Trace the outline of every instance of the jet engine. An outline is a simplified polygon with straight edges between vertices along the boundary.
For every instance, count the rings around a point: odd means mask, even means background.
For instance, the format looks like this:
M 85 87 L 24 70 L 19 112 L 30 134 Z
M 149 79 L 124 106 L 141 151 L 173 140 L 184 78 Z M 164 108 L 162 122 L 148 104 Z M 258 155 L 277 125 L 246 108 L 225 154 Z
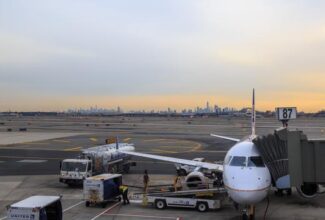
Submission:
M 316 197 L 318 193 L 319 189 L 319 188 L 318 184 L 314 183 L 304 183 L 299 187 L 297 187 L 297 190 L 300 195 L 304 198 L 310 199 Z
M 207 188 L 207 179 L 202 172 L 194 171 L 187 175 L 185 179 L 186 186 L 190 189 L 198 189 Z

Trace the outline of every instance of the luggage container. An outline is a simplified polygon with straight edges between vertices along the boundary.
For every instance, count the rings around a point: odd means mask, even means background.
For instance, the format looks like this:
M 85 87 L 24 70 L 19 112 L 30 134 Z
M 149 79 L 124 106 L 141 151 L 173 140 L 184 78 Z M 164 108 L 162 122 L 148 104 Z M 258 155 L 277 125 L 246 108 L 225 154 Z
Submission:
M 103 207 L 105 207 L 107 203 L 107 202 L 112 201 L 118 200 L 119 201 L 121 200 L 119 188 L 122 183 L 122 175 L 120 174 L 103 174 L 91 177 L 90 177 L 84 180 L 83 189 L 85 203 L 86 207 L 93 205 L 99 204 Z
M 50 220 L 48 219 L 55 220 L 62 220 L 62 211 L 61 196 L 33 196 L 13 204 L 7 207 L 7 219 L 10 220 Z

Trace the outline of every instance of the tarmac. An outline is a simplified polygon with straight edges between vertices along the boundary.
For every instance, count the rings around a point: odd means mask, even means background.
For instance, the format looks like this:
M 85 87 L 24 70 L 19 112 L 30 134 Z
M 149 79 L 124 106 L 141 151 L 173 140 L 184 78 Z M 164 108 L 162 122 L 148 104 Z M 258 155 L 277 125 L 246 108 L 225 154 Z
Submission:
M 132 200 L 130 205 L 124 206 L 117 202 L 109 203 L 105 209 L 98 207 L 85 207 L 82 194 L 82 188 L 70 188 L 58 182 L 59 161 L 65 158 L 75 158 L 81 150 L 93 146 L 104 144 L 106 137 L 117 136 L 121 142 L 135 143 L 136 151 L 189 159 L 203 157 L 210 161 L 222 161 L 225 154 L 233 143 L 208 136 L 212 133 L 240 138 L 250 134 L 250 118 L 189 118 L 131 117 L 22 117 L 18 118 L 0 117 L 0 138 L 0 220 L 5 219 L 6 213 L 6 206 L 32 195 L 62 195 L 64 214 L 64 219 L 240 219 L 241 212 L 237 211 L 229 204 L 224 204 L 220 210 L 200 213 L 195 210 L 170 208 L 162 211 L 149 206 L 144 206 L 138 200 Z M 294 190 L 292 196 L 275 197 L 271 191 L 269 196 L 270 202 L 266 215 L 267 219 L 325 219 L 325 196 L 321 195 L 313 200 L 302 200 Z M 123 176 L 124 181 L 133 186 L 141 186 L 143 169 L 148 169 L 153 184 L 170 183 L 175 175 L 175 165 L 164 162 L 134 157 L 137 162 L 137 166 L 131 168 L 131 173 Z M 311 138 L 325 138 L 325 119 L 303 118 L 290 122 L 290 129 L 301 129 Z M 274 118 L 257 118 L 257 133 L 263 135 L 271 133 L 281 125 Z M 257 219 L 263 219 L 267 204 L 266 200 L 257 206 L 256 213 Z M 132 186 L 129 191 L 133 193 L 140 189 Z M 27 128 L 26 132 L 19 132 L 19 128 Z M 8 128 L 12 129 L 12 132 L 7 132 Z

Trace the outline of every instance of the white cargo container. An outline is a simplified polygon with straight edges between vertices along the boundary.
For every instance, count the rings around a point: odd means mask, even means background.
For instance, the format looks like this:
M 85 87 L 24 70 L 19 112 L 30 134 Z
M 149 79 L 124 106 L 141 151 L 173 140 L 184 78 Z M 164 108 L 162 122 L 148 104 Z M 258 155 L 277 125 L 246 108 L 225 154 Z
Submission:
M 84 200 L 86 201 L 85 205 L 88 207 L 91 204 L 101 204 L 103 208 L 104 207 L 105 207 L 107 202 L 110 201 L 117 200 L 115 199 L 121 200 L 120 195 L 119 188 L 122 183 L 122 175 L 120 174 L 102 174 L 96 176 L 90 177 L 84 180 L 83 190 L 84 196 Z
M 51 219 L 62 220 L 62 213 L 61 196 L 32 196 L 9 206 L 7 212 L 7 220 L 44 220 Z

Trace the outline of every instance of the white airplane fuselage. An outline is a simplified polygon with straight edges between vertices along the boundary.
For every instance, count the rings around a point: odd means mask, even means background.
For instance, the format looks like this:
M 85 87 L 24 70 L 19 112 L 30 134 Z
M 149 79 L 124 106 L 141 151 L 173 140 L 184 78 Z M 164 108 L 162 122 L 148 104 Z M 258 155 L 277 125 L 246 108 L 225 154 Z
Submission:
M 248 139 L 234 145 L 227 153 L 225 157 L 224 164 L 223 177 L 224 185 L 229 195 L 233 201 L 239 204 L 244 205 L 253 205 L 261 201 L 266 197 L 271 184 L 271 178 L 270 173 L 268 169 L 261 160 L 260 155 L 255 145 Z

